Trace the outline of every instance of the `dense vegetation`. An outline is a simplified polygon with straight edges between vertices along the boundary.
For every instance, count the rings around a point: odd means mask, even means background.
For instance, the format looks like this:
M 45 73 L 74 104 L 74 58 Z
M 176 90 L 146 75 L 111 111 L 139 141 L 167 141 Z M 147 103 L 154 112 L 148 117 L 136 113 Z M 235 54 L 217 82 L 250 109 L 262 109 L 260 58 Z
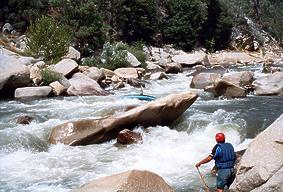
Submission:
M 72 33 L 73 39 L 72 44 L 85 56 L 89 56 L 93 55 L 101 49 L 106 42 L 117 42 L 122 41 L 129 44 L 139 41 L 153 45 L 172 44 L 176 47 L 186 50 L 191 50 L 197 47 L 204 47 L 211 51 L 219 50 L 226 48 L 230 40 L 233 24 L 239 25 L 245 16 L 252 18 L 259 26 L 268 31 L 281 42 L 283 38 L 283 4 L 281 0 L 187 0 L 87 0 L 5 0 L 0 2 L 0 26 L 7 22 L 11 23 L 17 32 L 25 32 L 31 24 L 44 15 L 48 15 L 57 21 L 58 26 L 66 26 Z
M 220 0 L 229 7 L 228 12 L 233 13 L 235 25 L 238 26 L 243 24 L 243 18 L 247 17 L 253 20 L 258 27 L 266 31 L 276 38 L 279 43 L 283 46 L 283 0 Z

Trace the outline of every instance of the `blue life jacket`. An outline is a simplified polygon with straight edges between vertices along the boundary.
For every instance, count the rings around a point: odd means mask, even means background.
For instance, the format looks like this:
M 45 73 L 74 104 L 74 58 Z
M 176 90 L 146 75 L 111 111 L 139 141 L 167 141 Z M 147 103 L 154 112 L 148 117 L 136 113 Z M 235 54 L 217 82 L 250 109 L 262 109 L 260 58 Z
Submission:
M 233 168 L 235 163 L 236 157 L 232 144 L 228 143 L 218 143 L 217 146 L 220 147 L 222 152 L 221 153 L 216 159 L 215 157 L 215 164 L 218 169 L 222 169 Z

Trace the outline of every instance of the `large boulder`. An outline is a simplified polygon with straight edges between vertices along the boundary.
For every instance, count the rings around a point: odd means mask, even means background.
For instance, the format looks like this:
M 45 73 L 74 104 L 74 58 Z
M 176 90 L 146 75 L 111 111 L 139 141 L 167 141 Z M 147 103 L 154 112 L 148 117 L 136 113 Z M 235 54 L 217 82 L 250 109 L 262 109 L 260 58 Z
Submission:
M 222 79 L 226 81 L 241 87 L 247 86 L 251 86 L 251 85 L 253 81 L 253 73 L 249 71 L 243 71 L 239 72 L 232 72 L 223 74 Z
M 242 52 L 219 52 L 221 53 L 217 53 L 208 56 L 209 61 L 212 65 L 219 64 L 238 64 L 236 63 L 242 64 L 246 64 L 256 62 L 260 62 L 261 60 L 262 59 L 253 56 L 249 54 Z
M 231 192 L 239 192 L 262 191 L 282 191 L 282 181 L 283 153 L 283 133 L 282 129 L 283 123 L 283 115 L 281 115 L 276 121 L 265 130 L 261 133 L 251 142 L 243 156 L 241 160 L 237 169 L 236 179 L 231 186 L 230 189 Z M 279 182 L 277 178 L 281 178 Z M 270 190 L 262 190 L 264 189 L 272 189 Z
M 29 87 L 17 88 L 15 91 L 15 98 L 20 98 L 37 97 L 45 97 L 49 95 L 51 93 L 52 89 L 51 87 L 47 86 L 43 86 L 41 87 Z
M 213 83 L 213 85 L 205 87 L 205 89 L 203 90 L 213 93 L 215 97 L 224 96 L 231 98 L 230 97 L 234 98 L 235 97 L 245 97 L 246 95 L 246 91 L 245 89 L 238 86 L 229 82 L 219 79 Z
M 173 62 L 179 63 L 180 64 L 185 67 L 191 67 L 199 64 L 204 65 L 209 65 L 209 62 L 206 54 L 204 53 L 193 53 L 189 54 L 185 53 L 185 54 L 176 55 L 172 57 Z
M 198 95 L 194 93 L 186 92 L 187 93 L 172 94 L 154 101 L 148 103 L 144 105 L 137 107 L 126 112 L 122 113 L 99 119 L 91 119 L 75 121 L 68 122 L 57 126 L 53 128 L 49 138 L 49 143 L 53 144 L 60 143 L 71 145 L 84 145 L 104 142 L 117 137 L 118 133 L 125 128 L 132 129 L 137 125 L 147 126 L 162 125 L 167 125 L 171 123 L 175 120 L 190 106 L 194 103 L 198 96 Z
M 196 75 L 195 75 L 192 80 L 190 86 L 192 88 L 200 89 L 204 89 L 205 87 L 213 85 L 213 84 L 217 79 L 221 78 L 221 74 L 213 73 L 200 73 Z
M 101 96 L 108 95 L 108 93 L 100 87 L 100 86 L 97 82 L 92 79 L 81 73 L 77 73 L 73 75 L 73 76 L 69 81 L 71 85 L 67 90 L 68 95 L 96 95 Z
M 115 70 L 114 73 L 119 77 L 127 79 L 133 78 L 136 79 L 138 78 L 138 72 L 136 68 L 119 68 Z
M 23 87 L 28 85 L 31 81 L 29 76 L 29 68 L 20 62 L 19 60 L 12 56 L 8 56 L 0 54 L 0 97 L 11 96 L 15 95 L 14 94 L 14 90 L 19 87 Z
M 80 188 L 72 191 L 73 192 L 129 192 L 173 192 L 174 190 L 165 182 L 163 178 L 154 173 L 148 171 L 134 170 L 129 171 L 125 172 L 105 177 L 92 181 L 84 185 Z
M 258 95 L 274 95 L 283 96 L 283 72 L 275 72 L 275 73 L 264 76 L 262 76 L 256 79 L 253 83 L 253 84 L 255 88 L 255 94 Z
M 83 73 L 84 74 L 90 78 L 94 80 L 99 83 L 104 79 L 106 78 L 105 74 L 100 69 L 96 67 L 92 67 L 90 68 L 85 70 Z
M 77 62 L 71 59 L 64 59 L 62 60 L 55 65 L 54 66 L 54 71 L 58 72 L 59 73 L 63 74 L 63 76 L 68 77 L 72 76 L 75 72 L 78 72 L 78 67 L 80 66 L 76 63 Z

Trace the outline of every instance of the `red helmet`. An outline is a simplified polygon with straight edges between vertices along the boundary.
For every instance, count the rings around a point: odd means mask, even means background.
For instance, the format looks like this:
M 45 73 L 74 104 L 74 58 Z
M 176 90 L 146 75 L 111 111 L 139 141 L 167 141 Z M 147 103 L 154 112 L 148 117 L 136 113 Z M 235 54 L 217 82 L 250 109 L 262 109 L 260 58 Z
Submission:
M 225 142 L 225 137 L 224 133 L 217 133 L 215 136 L 216 142 L 218 143 Z

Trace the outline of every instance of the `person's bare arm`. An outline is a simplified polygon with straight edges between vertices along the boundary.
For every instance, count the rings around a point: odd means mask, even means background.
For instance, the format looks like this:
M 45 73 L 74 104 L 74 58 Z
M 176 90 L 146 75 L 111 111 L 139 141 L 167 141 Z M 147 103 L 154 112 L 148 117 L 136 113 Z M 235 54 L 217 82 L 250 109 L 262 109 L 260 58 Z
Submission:
M 199 167 L 203 164 L 205 164 L 209 162 L 213 159 L 211 155 L 208 156 L 195 165 L 197 168 Z

